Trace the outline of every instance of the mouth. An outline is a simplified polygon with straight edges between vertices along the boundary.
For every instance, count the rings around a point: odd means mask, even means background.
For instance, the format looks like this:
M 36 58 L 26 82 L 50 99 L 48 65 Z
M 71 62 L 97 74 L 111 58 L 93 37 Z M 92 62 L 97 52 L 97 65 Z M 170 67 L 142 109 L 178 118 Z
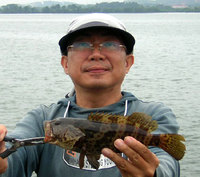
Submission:
M 89 67 L 84 70 L 85 72 L 92 73 L 98 73 L 96 74 L 101 73 L 102 73 L 106 72 L 110 70 L 110 68 L 106 67 L 92 66 L 93 67 Z

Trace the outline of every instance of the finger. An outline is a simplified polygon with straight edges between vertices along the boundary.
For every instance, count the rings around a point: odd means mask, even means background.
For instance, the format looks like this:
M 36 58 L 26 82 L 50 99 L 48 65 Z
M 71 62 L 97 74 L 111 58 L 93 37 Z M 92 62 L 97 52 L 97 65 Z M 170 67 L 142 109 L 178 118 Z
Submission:
M 139 174 L 143 174 L 145 176 L 150 176 L 154 174 L 155 172 L 155 170 L 159 164 L 159 161 L 157 157 L 144 145 L 138 141 L 131 137 L 126 137 L 124 141 L 119 139 L 115 141 L 115 145 L 117 149 L 118 149 L 125 154 L 128 158 L 132 165 L 131 169 L 132 168 L 134 167 L 134 173 L 132 173 L 132 170 L 128 170 L 129 173 L 127 174 L 137 174 L 139 177 Z M 146 159 L 142 157 L 146 155 L 147 154 L 146 158 L 150 158 L 146 160 Z M 145 155 L 141 154 L 144 153 L 145 153 Z
M 8 166 L 8 162 L 7 158 L 4 158 L 4 160 L 1 156 L 0 159 L 0 174 L 5 172 Z M 5 143 L 6 142 L 1 141 L 0 144 L 0 153 L 4 152 L 6 150 Z
M 132 166 L 132 164 L 128 161 L 126 160 L 118 154 L 117 154 L 111 150 L 107 148 L 105 148 L 102 150 L 102 154 L 112 160 L 116 165 L 122 174 L 122 176 L 128 176 L 124 174 L 134 173 L 134 170 L 138 170 L 134 168 L 136 167 Z
M 141 158 L 139 154 L 127 145 L 123 140 L 119 139 L 114 142 L 115 147 L 123 153 L 128 157 L 130 162 L 135 166 L 140 166 L 140 165 L 145 163 L 144 159 Z
M 2 141 L 7 133 L 7 130 L 5 126 L 4 125 L 0 125 L 0 143 Z
M 5 143 L 3 140 L 7 132 L 7 130 L 5 126 L 4 125 L 0 125 L 0 153 L 4 152 L 6 150 Z M 0 165 L 1 163 L 0 168 L 0 174 L 4 173 L 6 170 L 8 166 L 8 162 L 7 158 L 2 159 L 0 156 Z
M 154 154 L 144 145 L 132 137 L 128 136 L 129 137 L 125 137 L 124 142 L 132 149 L 140 155 L 143 159 L 149 163 L 152 163 L 152 158 L 154 161 L 154 163 L 159 164 L 159 161 L 155 154 Z
M 142 170 L 141 170 L 135 166 L 133 166 L 133 164 L 129 161 L 125 159 L 119 155 L 115 153 L 112 150 L 105 148 L 102 150 L 102 154 L 103 154 L 107 157 L 111 159 L 116 165 L 120 172 L 123 177 L 135 177 L 142 176 L 141 173 L 141 171 L 142 171 L 142 174 L 144 170 Z
M 6 149 L 5 144 L 6 143 L 2 141 L 1 143 L 0 141 L 0 153 L 4 152 Z

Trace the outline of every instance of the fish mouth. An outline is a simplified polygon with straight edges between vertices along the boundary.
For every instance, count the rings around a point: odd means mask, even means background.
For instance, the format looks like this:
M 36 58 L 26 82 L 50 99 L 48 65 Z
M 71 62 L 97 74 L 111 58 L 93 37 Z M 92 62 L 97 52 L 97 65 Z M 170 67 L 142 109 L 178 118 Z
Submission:
M 44 142 L 53 142 L 54 140 L 53 136 L 53 132 L 50 122 L 46 121 L 44 124 L 45 136 Z

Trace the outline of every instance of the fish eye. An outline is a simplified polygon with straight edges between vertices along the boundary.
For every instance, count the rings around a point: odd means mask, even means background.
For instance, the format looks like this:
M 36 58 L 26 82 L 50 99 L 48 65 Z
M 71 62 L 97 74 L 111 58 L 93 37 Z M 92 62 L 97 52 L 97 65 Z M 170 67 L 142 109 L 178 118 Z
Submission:
M 61 124 L 61 122 L 60 121 L 56 121 L 55 123 L 54 121 L 54 125 L 57 126 Z

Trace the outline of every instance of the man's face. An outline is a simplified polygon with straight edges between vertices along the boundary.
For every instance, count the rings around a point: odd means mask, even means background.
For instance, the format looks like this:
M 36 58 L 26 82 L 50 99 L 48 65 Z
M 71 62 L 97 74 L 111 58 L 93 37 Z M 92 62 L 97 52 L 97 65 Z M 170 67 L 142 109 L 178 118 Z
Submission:
M 104 30 L 88 30 L 83 33 L 74 39 L 74 42 L 88 42 L 94 45 L 94 49 L 88 52 L 82 51 L 78 51 L 71 48 L 68 49 L 68 56 L 63 56 L 61 62 L 66 74 L 70 76 L 75 86 L 75 89 L 89 89 L 96 90 L 109 88 L 112 89 L 116 88 L 120 89 L 124 78 L 126 74 L 129 70 L 133 63 L 134 59 L 132 55 L 126 55 L 126 51 L 123 47 L 119 47 L 119 50 L 108 52 L 103 51 L 99 50 L 99 45 L 105 42 L 110 41 L 123 45 L 122 41 L 115 36 L 109 33 Z

